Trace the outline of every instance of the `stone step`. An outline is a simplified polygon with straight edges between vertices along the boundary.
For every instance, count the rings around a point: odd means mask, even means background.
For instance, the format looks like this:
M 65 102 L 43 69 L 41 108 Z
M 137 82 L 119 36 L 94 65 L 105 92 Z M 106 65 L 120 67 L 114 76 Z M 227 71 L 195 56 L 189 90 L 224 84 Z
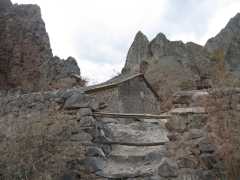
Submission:
M 102 177 L 114 179 L 125 178 L 133 178 L 141 176 L 142 177 L 146 176 L 150 176 L 156 172 L 161 162 L 162 161 L 139 161 L 131 162 L 127 161 L 123 162 L 120 162 L 116 160 L 108 159 L 105 163 L 103 169 L 95 173 L 97 174 L 97 175 Z
M 157 173 L 158 169 L 161 165 L 163 157 L 166 157 L 167 151 L 164 145 L 148 146 L 137 146 L 119 145 L 115 144 L 111 146 L 111 150 L 105 159 L 101 161 L 102 166 L 96 173 L 97 175 L 105 178 L 114 179 L 125 179 L 130 178 L 131 180 L 136 179 L 139 177 L 150 177 Z M 102 127 L 103 135 L 107 138 L 114 142 L 140 143 L 145 143 L 168 142 L 167 133 L 168 133 L 165 124 L 168 120 L 161 120 L 153 118 L 147 119 L 139 119 L 123 118 L 118 121 L 114 118 L 102 118 L 101 121 L 104 125 Z
M 145 180 L 145 177 L 148 180 L 152 179 L 156 180 L 172 178 L 176 178 L 178 174 L 177 169 L 177 164 L 173 161 L 165 157 L 159 159 L 148 160 L 131 162 L 131 161 L 120 162 L 112 159 L 107 159 L 109 160 L 104 161 L 102 168 L 98 171 L 95 173 L 99 176 L 111 179 L 126 179 L 130 178 L 132 180 L 136 180 L 140 177 Z
M 141 143 L 147 143 L 164 142 L 168 141 L 167 135 L 167 131 L 165 127 L 164 123 L 157 123 L 139 122 L 136 122 L 128 124 L 123 124 L 109 123 L 105 125 L 109 134 L 111 134 L 110 140 L 115 141 L 126 142 Z
M 184 114 L 205 114 L 206 112 L 206 111 L 204 107 L 186 107 L 184 108 L 177 108 L 173 109 L 168 113 L 171 114 L 179 115 Z
M 166 151 L 165 146 L 156 146 L 150 147 L 152 146 L 145 147 L 147 146 L 140 147 L 128 146 L 114 145 L 113 147 L 112 145 L 112 150 L 110 154 L 109 153 L 109 158 L 113 159 L 119 162 L 129 161 L 130 162 L 142 161 L 149 160 L 153 161 L 154 160 L 160 160 L 165 154 L 166 156 Z
M 178 92 L 173 95 L 173 103 L 175 107 L 192 107 L 201 106 L 205 104 L 207 99 L 209 98 L 209 92 L 206 90 L 194 90 L 192 91 L 182 91 Z

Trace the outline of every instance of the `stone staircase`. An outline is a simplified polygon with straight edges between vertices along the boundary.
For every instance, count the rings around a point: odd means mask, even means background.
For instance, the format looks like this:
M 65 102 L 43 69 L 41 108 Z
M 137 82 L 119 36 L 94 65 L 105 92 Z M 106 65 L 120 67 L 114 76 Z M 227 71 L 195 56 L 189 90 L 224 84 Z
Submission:
M 208 141 L 206 127 L 206 114 L 205 109 L 201 106 L 200 102 L 193 102 L 197 99 L 202 99 L 202 97 L 196 97 L 196 93 L 187 93 L 189 96 L 179 97 L 182 96 L 178 94 L 176 103 L 177 107 L 159 117 L 151 118 L 151 114 L 144 119 L 144 115 L 137 116 L 116 114 L 110 118 L 108 113 L 100 116 L 97 113 L 95 117 L 97 120 L 95 139 L 95 143 L 98 149 L 98 153 L 88 158 L 88 161 L 92 163 L 92 170 L 98 176 L 105 180 L 117 179 L 120 180 L 215 180 L 216 174 L 215 167 L 216 163 L 215 156 L 215 147 Z M 204 96 L 207 93 L 197 93 Z
M 97 173 L 101 176 L 109 178 L 133 178 L 140 177 L 149 176 L 156 172 L 161 160 L 166 152 L 166 150 L 163 145 L 155 146 L 131 146 L 117 145 L 111 145 L 111 152 L 109 152 L 107 160 L 104 163 L 104 169 Z M 108 133 L 108 138 L 115 142 L 124 142 L 140 144 L 143 143 L 149 143 L 164 142 L 168 141 L 167 132 L 162 123 L 158 120 L 153 121 L 149 122 L 143 120 L 139 121 L 129 119 L 123 120 L 123 119 L 116 123 L 106 123 L 104 129 L 107 135 Z
M 116 123 L 116 119 L 100 118 L 98 122 L 102 124 L 102 132 L 99 132 L 99 139 L 111 142 L 120 142 L 110 146 L 110 151 L 106 154 L 106 158 L 103 163 L 103 168 L 96 173 L 100 176 L 111 179 L 121 179 L 142 177 L 149 176 L 153 175 L 157 170 L 160 165 L 162 160 L 166 153 L 166 149 L 164 145 L 149 146 L 141 146 L 141 144 L 147 144 L 161 142 L 166 142 L 168 141 L 166 128 L 164 126 L 164 122 L 158 119 L 126 119 L 120 118 Z M 139 146 L 134 146 L 118 145 L 125 142 L 126 143 L 135 143 Z

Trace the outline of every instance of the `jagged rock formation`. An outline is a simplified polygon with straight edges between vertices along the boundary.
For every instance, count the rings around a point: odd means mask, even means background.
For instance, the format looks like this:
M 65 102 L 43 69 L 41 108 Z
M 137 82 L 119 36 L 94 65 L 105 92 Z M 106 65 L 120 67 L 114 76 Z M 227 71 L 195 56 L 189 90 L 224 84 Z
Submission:
M 205 47 L 199 45 L 191 42 L 185 44 L 181 41 L 169 41 L 164 34 L 160 33 L 150 42 L 144 34 L 140 32 L 137 34 L 132 44 L 128 54 L 125 66 L 122 71 L 122 76 L 138 72 L 142 72 L 162 98 L 163 102 L 165 97 L 179 90 L 196 89 L 202 89 L 211 87 L 216 78 L 218 70 L 226 71 L 232 78 L 239 78 L 240 72 L 239 60 L 240 56 L 239 52 L 240 46 L 239 42 L 240 32 L 240 14 L 238 13 L 235 17 L 231 19 L 227 25 L 216 37 L 212 38 L 206 43 Z M 221 59 L 224 59 L 225 65 L 222 65 L 224 70 L 220 68 Z M 224 74 L 224 72 L 219 72 L 219 74 Z M 234 74 L 238 76 L 231 76 Z
M 124 73 L 133 72 L 137 73 L 138 72 L 139 72 L 140 65 L 144 60 L 148 58 L 149 54 L 149 50 L 148 45 L 149 45 L 149 41 L 145 35 L 140 31 L 136 34 L 134 41 L 129 50 L 127 57 L 125 66 L 123 70 Z
M 201 81 L 207 77 L 211 71 L 210 67 L 211 63 L 208 52 L 201 46 L 194 43 L 184 43 L 180 41 L 169 41 L 164 34 L 160 33 L 150 42 L 147 40 L 146 36 L 141 33 L 138 33 L 128 53 L 127 60 L 124 68 L 121 75 L 133 74 L 140 71 L 145 74 L 145 76 L 149 81 L 153 87 L 158 93 L 164 102 L 164 98 L 180 89 L 193 89 L 204 88 L 208 84 L 204 85 L 198 84 L 199 82 L 203 84 Z
M 240 66 L 239 62 L 240 54 L 239 50 L 240 48 L 240 13 L 237 14 L 237 15 L 230 20 L 224 29 L 222 29 L 220 33 L 214 37 L 208 40 L 205 46 L 205 47 L 209 52 L 213 53 L 220 50 L 223 51 L 225 62 L 227 66 L 230 71 L 235 73 L 239 78 L 240 74 Z
M 55 57 L 53 57 L 47 32 L 46 33 L 45 25 L 41 17 L 40 7 L 33 5 L 14 5 L 8 0 L 0 0 L 0 18 L 0 90 L 12 90 L 33 91 L 48 90 L 54 88 L 71 87 L 77 84 L 76 80 L 70 76 L 74 74 L 80 76 L 80 71 L 75 60 L 72 57 L 65 61 Z
M 140 70 L 140 66 L 144 61 L 150 65 L 153 64 L 156 66 L 161 66 L 158 72 L 162 72 L 164 70 L 164 66 L 170 66 L 177 71 L 185 71 L 189 73 L 194 73 L 198 76 L 200 76 L 203 70 L 203 67 L 201 67 L 201 64 L 209 62 L 207 57 L 208 53 L 204 51 L 203 47 L 194 43 L 187 43 L 185 44 L 181 41 L 169 41 L 163 33 L 159 33 L 150 43 L 147 38 L 143 33 L 139 32 L 136 36 L 132 45 L 129 51 L 124 69 L 123 68 L 123 73 L 133 73 Z M 197 73 L 195 68 L 199 68 Z

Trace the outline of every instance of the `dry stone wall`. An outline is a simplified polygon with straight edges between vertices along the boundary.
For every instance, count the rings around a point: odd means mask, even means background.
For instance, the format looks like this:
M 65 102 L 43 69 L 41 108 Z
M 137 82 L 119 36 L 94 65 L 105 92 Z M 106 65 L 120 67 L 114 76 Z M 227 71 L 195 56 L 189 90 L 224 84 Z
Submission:
M 96 110 L 97 106 L 93 99 L 83 94 L 78 90 L 69 90 L 65 91 L 60 91 L 41 93 L 36 93 L 10 97 L 0 98 L 0 134 L 1 138 L 0 145 L 0 177 L 3 179 L 31 179 L 35 180 L 46 179 L 66 180 L 88 179 L 99 179 L 93 174 L 91 169 L 88 168 L 88 164 L 93 162 L 85 162 L 86 154 L 95 150 L 95 145 L 92 143 L 94 135 L 95 119 L 92 114 L 92 110 Z
M 169 154 L 174 160 L 177 164 L 178 168 L 179 179 L 200 180 L 210 180 L 226 179 L 224 167 L 224 164 L 220 156 L 219 156 L 217 147 L 210 135 L 211 132 L 208 125 L 209 115 L 206 110 L 204 104 L 209 97 L 208 92 L 204 91 L 189 91 L 185 92 L 180 92 L 175 94 L 174 105 L 177 107 L 169 111 L 172 115 L 170 120 L 166 124 L 166 126 L 169 131 L 168 137 L 170 141 L 167 146 Z

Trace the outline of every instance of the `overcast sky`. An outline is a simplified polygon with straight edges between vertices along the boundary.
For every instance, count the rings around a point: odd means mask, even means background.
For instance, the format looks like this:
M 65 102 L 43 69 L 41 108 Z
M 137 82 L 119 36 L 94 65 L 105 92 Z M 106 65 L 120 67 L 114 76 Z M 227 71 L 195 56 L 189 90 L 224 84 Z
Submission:
M 54 55 L 64 58 L 71 56 L 76 58 L 80 67 L 82 75 L 88 79 L 93 83 L 101 82 L 110 78 L 120 72 L 125 62 L 127 52 L 133 40 L 136 33 L 140 30 L 147 35 L 150 40 L 160 32 L 164 33 L 171 40 L 181 40 L 185 42 L 192 41 L 204 45 L 207 39 L 217 34 L 226 24 L 230 18 L 240 11 L 240 0 L 12 0 L 13 3 L 38 4 L 42 10 L 42 15 L 46 25 L 47 31 L 49 34 Z

